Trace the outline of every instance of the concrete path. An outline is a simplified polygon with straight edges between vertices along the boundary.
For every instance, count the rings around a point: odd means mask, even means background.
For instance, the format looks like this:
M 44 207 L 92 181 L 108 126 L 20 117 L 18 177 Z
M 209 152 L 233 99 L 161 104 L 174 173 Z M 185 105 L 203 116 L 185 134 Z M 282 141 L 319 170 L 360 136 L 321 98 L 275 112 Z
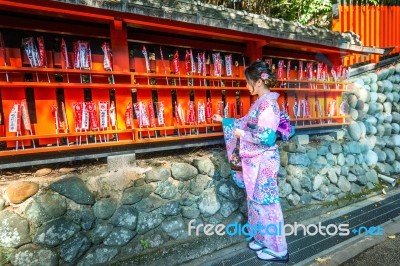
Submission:
M 307 253 L 315 248 L 301 247 L 302 256 L 295 255 L 291 261 L 285 265 L 310 265 L 314 266 L 327 265 L 344 265 L 348 266 L 353 265 L 400 265 L 400 254 L 398 247 L 400 240 L 400 216 L 397 216 L 385 221 L 380 224 L 383 230 L 383 236 L 367 236 L 364 234 L 353 236 L 346 240 L 340 240 L 332 238 L 331 247 L 316 253 L 307 257 Z M 232 265 L 279 265 L 256 260 L 254 254 L 248 252 L 247 241 L 242 242 L 193 260 L 182 265 L 188 266 L 201 265 L 217 266 Z M 388 202 L 388 199 L 396 199 L 396 203 L 389 206 L 392 209 L 400 209 L 399 199 L 400 189 L 393 189 L 385 195 L 377 195 L 357 203 L 302 221 L 298 219 L 297 222 L 305 225 L 332 220 L 350 215 L 353 211 L 358 213 L 365 208 L 377 206 L 375 211 L 371 211 L 371 215 L 378 216 L 382 214 L 379 211 L 383 201 Z M 295 244 L 289 241 L 289 248 L 295 251 L 299 251 L 299 246 L 294 248 Z M 310 236 L 310 245 L 315 244 Z M 360 224 L 363 225 L 363 219 Z M 396 249 L 396 253 L 392 251 Z M 298 257 L 306 257 L 300 259 Z

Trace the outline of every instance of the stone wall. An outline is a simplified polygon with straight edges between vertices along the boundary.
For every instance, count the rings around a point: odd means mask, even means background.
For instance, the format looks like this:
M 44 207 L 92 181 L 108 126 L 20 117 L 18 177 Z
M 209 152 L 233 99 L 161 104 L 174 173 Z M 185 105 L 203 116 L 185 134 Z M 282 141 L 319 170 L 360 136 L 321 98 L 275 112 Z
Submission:
M 280 194 L 283 199 L 284 207 L 313 203 L 317 201 L 335 201 L 348 195 L 369 191 L 375 188 L 382 178 L 387 177 L 394 178 L 394 183 L 383 183 L 391 186 L 397 183 L 396 177 L 400 174 L 400 105 L 399 101 L 400 85 L 400 63 L 377 71 L 350 79 L 353 83 L 349 86 L 350 92 L 344 94 L 345 107 L 350 115 L 350 125 L 343 130 L 338 130 L 334 134 L 309 138 L 309 136 L 296 136 L 290 143 L 281 143 L 281 164 L 286 167 L 280 169 Z
M 367 170 L 367 165 L 370 170 L 365 172 L 360 169 L 354 173 L 360 181 L 364 181 L 362 175 L 366 174 L 367 180 L 376 180 L 376 176 L 380 177 L 384 175 L 393 177 L 397 177 L 400 172 L 400 128 L 399 124 L 400 120 L 400 63 L 380 70 L 375 73 L 372 73 L 355 78 L 351 88 L 353 92 L 346 95 L 349 104 L 352 121 L 348 128 L 348 138 L 354 143 L 358 143 L 354 148 L 362 154 L 363 158 L 355 162 Z
M 200 153 L 135 161 L 136 166 L 121 163 L 121 157 L 110 161 L 109 168 L 102 167 L 102 171 L 80 174 L 73 171 L 64 175 L 53 170 L 53 177 L 47 177 L 51 170 L 44 170 L 23 177 L 23 181 L 19 180 L 0 183 L 1 194 L 0 201 L 0 265 L 10 261 L 14 265 L 56 265 L 60 264 L 89 265 L 102 263 L 125 256 L 137 254 L 148 248 L 155 248 L 175 240 L 184 240 L 188 238 L 187 226 L 190 220 L 196 219 L 196 223 L 218 223 L 243 222 L 246 209 L 243 190 L 237 188 L 230 178 L 230 169 L 223 148 Z
M 195 219 L 197 223 L 229 223 L 246 221 L 246 203 L 244 190 L 237 188 L 231 179 L 230 170 L 225 151 L 221 148 L 187 153 L 175 156 L 136 160 L 128 157 L 126 165 L 118 158 L 110 161 L 109 169 L 104 165 L 83 173 L 73 169 L 43 170 L 32 174 L 24 173 L 23 177 L 13 181 L 2 175 L 0 181 L 0 264 L 11 263 L 15 265 L 90 265 L 114 261 L 153 249 L 196 238 L 188 235 L 187 227 L 190 220 Z M 351 117 L 351 126 L 334 134 L 319 136 L 297 135 L 291 141 L 280 144 L 282 166 L 279 172 L 280 194 L 284 210 L 310 204 L 332 202 L 349 195 L 359 193 L 366 189 L 373 189 L 379 182 L 378 175 L 394 176 L 400 172 L 400 126 L 400 97 L 400 64 L 354 79 L 350 92 L 345 95 Z

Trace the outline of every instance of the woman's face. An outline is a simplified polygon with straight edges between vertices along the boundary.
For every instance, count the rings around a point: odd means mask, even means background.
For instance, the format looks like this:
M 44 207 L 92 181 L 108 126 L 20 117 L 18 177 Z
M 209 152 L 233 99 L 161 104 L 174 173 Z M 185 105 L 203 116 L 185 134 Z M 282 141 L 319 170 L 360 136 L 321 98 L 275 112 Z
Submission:
M 258 95 L 259 93 L 259 91 L 260 87 L 258 83 L 259 83 L 259 79 L 257 82 L 255 82 L 251 80 L 246 80 L 247 84 L 246 83 L 246 87 L 249 91 L 251 95 Z

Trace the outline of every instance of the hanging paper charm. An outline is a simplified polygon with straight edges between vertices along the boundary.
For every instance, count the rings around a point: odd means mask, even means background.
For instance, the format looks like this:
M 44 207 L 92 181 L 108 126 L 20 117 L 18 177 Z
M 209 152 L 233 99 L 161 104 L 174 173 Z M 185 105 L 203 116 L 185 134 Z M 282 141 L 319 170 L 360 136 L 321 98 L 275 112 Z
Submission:
M 104 42 L 101 47 L 104 54 L 104 58 L 103 63 L 104 69 L 107 71 L 112 71 L 111 54 L 111 52 L 109 44 L 106 42 Z
M 100 120 L 99 118 L 100 129 L 107 129 L 108 127 L 108 120 L 109 122 L 108 113 L 108 102 L 99 102 L 99 114 Z
M 225 55 L 225 62 L 226 72 L 226 76 L 232 76 L 232 56 L 231 54 L 229 55 Z
M 64 66 L 66 69 L 71 68 L 70 62 L 69 60 L 67 48 L 64 38 L 62 38 L 61 45 L 61 53 L 64 64 Z
M 164 125 L 165 125 L 164 112 L 164 106 L 163 102 L 158 102 L 157 105 L 157 110 L 158 108 L 157 114 L 158 124 L 159 126 Z
M 150 73 L 150 64 L 148 55 L 145 45 L 143 45 L 142 50 L 143 56 L 144 54 L 146 69 L 147 73 Z
M 114 101 L 111 101 L 109 112 L 110 119 L 110 123 L 112 127 L 115 127 L 116 125 L 116 114 L 115 105 Z
M 56 105 L 54 103 L 51 108 L 52 115 L 54 119 L 55 123 L 55 127 L 57 131 L 60 129 L 62 129 L 62 126 L 58 112 L 58 109 Z
M 74 67 L 78 69 L 91 69 L 91 63 L 92 65 L 91 57 L 91 53 L 89 43 L 84 41 L 78 41 L 73 43 L 74 51 Z
M 205 123 L 206 123 L 205 108 L 205 104 L 203 101 L 202 103 L 198 102 L 198 122 L 199 124 L 204 122 Z
M 22 120 L 24 125 L 25 130 L 31 131 L 31 124 L 28 109 L 26 99 L 22 99 L 24 100 L 21 100 L 21 106 L 20 104 Z
M 133 122 L 132 124 L 133 114 L 132 107 L 131 103 L 128 103 L 125 114 L 125 122 L 126 128 L 133 128 Z
M 39 54 L 33 37 L 28 37 L 30 38 L 24 38 L 22 41 L 22 45 L 24 49 L 30 63 L 31 67 L 39 67 L 40 65 L 40 56 Z

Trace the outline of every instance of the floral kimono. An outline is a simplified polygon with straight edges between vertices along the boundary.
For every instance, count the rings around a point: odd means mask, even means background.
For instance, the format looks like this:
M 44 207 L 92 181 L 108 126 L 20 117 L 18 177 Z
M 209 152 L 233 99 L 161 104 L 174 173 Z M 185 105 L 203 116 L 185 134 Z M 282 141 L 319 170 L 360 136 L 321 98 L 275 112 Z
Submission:
M 277 226 L 281 222 L 283 227 L 283 216 L 280 204 L 279 191 L 277 180 L 278 171 L 280 166 L 280 158 L 278 147 L 275 142 L 278 134 L 281 134 L 283 140 L 287 140 L 293 131 L 286 114 L 280 112 L 277 100 L 279 93 L 271 92 L 261 96 L 252 105 L 247 115 L 239 119 L 234 119 L 224 118 L 223 123 L 224 135 L 228 156 L 230 157 L 235 146 L 237 140 L 234 135 L 234 129 L 237 128 L 244 130 L 244 135 L 240 137 L 240 155 L 242 163 L 242 172 L 238 171 L 232 171 L 232 175 L 235 182 L 239 187 L 247 189 L 248 213 L 249 224 L 254 228 L 258 225 L 266 226 L 271 223 Z M 274 235 L 269 229 L 270 235 L 257 232 L 254 239 L 264 246 L 276 252 L 280 252 L 287 249 L 286 241 L 284 236 Z

